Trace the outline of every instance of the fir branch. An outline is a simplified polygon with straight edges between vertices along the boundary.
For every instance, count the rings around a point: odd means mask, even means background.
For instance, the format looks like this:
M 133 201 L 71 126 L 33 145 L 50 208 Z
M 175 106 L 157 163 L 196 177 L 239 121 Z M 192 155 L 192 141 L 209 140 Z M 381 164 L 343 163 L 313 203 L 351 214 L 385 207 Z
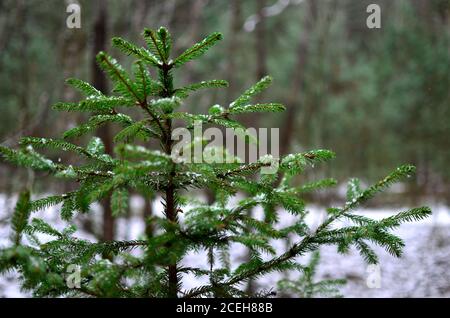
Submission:
M 203 81 L 198 83 L 192 84 L 174 90 L 174 95 L 179 97 L 184 98 L 188 97 L 190 92 L 194 92 L 201 89 L 212 88 L 219 88 L 228 87 L 229 85 L 227 81 L 221 80 L 212 80 L 208 81 Z
M 57 103 L 53 105 L 53 109 L 63 111 L 77 111 L 100 112 L 104 114 L 112 114 L 115 112 L 114 107 L 124 106 L 125 107 L 129 107 L 135 105 L 134 100 L 125 97 L 111 96 L 89 96 L 88 98 L 78 103 L 69 103 L 63 102 Z
M 202 55 L 210 48 L 220 40 L 222 39 L 222 34 L 217 32 L 209 35 L 205 39 L 188 49 L 175 59 L 173 63 L 174 67 L 179 67 L 184 64 L 191 60 L 199 57 Z
M 29 216 L 31 212 L 30 205 L 30 191 L 24 191 L 19 194 L 19 196 L 11 221 L 13 229 L 15 233 L 14 241 L 16 245 L 20 244 L 21 235 L 27 224 Z
M 25 137 L 20 140 L 20 145 L 26 146 L 31 145 L 36 148 L 43 148 L 47 147 L 65 151 L 71 151 L 89 158 L 93 158 L 93 155 L 82 147 L 76 145 L 62 140 L 53 139 L 49 138 L 29 137 Z
M 295 188 L 295 192 L 302 193 L 306 193 L 308 192 L 320 190 L 325 188 L 332 187 L 337 185 L 337 180 L 330 178 L 326 179 L 324 179 L 317 181 L 307 183 L 299 187 Z
M 403 223 L 408 222 L 420 221 L 430 216 L 432 213 L 431 209 L 427 207 L 423 207 L 419 208 L 415 208 L 405 211 L 399 213 L 393 216 L 383 219 L 378 222 L 378 225 L 383 228 L 387 228 L 391 229 L 395 228 L 399 226 Z
M 100 67 L 110 76 L 113 81 L 117 83 L 116 88 L 123 94 L 127 95 L 127 97 L 132 97 L 139 103 L 143 102 L 139 98 L 138 94 L 136 93 L 135 86 L 129 78 L 126 73 L 116 60 L 110 57 L 104 52 L 100 52 L 97 56 L 97 60 Z
M 143 33 L 145 39 L 149 47 L 155 54 L 159 56 L 164 64 L 167 64 L 168 54 L 166 53 L 168 53 L 163 46 L 162 42 L 159 40 L 157 35 L 155 31 L 150 29 L 145 29 Z M 161 63 L 158 65 L 157 66 L 161 66 Z
M 362 204 L 384 189 L 396 182 L 406 177 L 408 177 L 415 172 L 415 167 L 411 165 L 404 165 L 399 167 L 386 177 L 364 191 L 358 196 L 350 201 L 346 202 L 345 206 L 341 209 L 328 218 L 317 230 L 317 232 L 327 227 L 334 221 L 348 212 L 355 208 L 359 205 Z
M 234 106 L 229 108 L 229 114 L 241 114 L 257 112 L 282 112 L 286 109 L 285 108 L 282 104 L 276 103 L 269 103 L 265 104 L 258 104 L 252 105 L 238 106 Z
M 235 108 L 239 108 L 247 105 L 252 98 L 259 94 L 264 90 L 272 83 L 272 78 L 269 76 L 267 76 L 263 78 L 258 82 L 244 92 L 241 96 L 231 103 L 229 109 L 232 110 Z
M 93 116 L 89 119 L 87 123 L 82 124 L 79 126 L 66 131 L 63 135 L 64 139 L 76 137 L 86 134 L 95 130 L 100 126 L 105 124 L 109 122 L 114 122 L 119 123 L 126 126 L 130 125 L 135 122 L 128 116 L 123 114 L 116 114 L 114 115 L 99 115 Z
M 86 82 L 79 79 L 74 78 L 70 78 L 66 80 L 66 83 L 77 89 L 85 95 L 89 97 L 90 96 L 103 96 L 103 94 L 98 90 L 90 84 Z
M 12 163 L 20 166 L 32 168 L 39 171 L 44 171 L 53 172 L 57 169 L 57 165 L 49 159 L 35 152 L 32 146 L 28 146 L 24 149 L 18 150 L 14 150 L 0 145 L 0 154 L 8 161 Z
M 119 188 L 114 190 L 111 196 L 111 209 L 112 207 L 113 216 L 117 217 L 118 216 L 122 216 L 126 214 L 128 209 L 128 202 L 129 198 L 127 189 Z
M 62 202 L 72 194 L 69 193 L 67 194 L 50 196 L 45 198 L 40 199 L 30 202 L 30 212 L 32 212 L 42 210 L 58 204 Z
M 227 172 L 217 174 L 217 178 L 222 179 L 224 179 L 234 175 L 240 175 L 244 173 L 253 173 L 260 169 L 260 168 L 269 166 L 272 164 L 269 162 L 257 162 L 255 163 L 254 163 L 242 165 L 240 167 L 226 171 Z
M 143 121 L 136 122 L 126 127 L 117 134 L 114 138 L 114 142 L 119 143 L 117 142 L 126 141 L 128 142 L 131 141 L 136 137 L 138 136 L 145 140 L 151 136 L 146 134 L 146 130 L 144 130 L 145 125 L 147 121 L 148 120 L 141 120 Z
M 112 40 L 113 46 L 114 46 L 119 49 L 123 52 L 128 55 L 133 55 L 145 62 L 153 66 L 158 66 L 161 62 L 151 53 L 144 48 L 139 48 L 137 47 L 133 44 L 119 37 L 114 37 Z

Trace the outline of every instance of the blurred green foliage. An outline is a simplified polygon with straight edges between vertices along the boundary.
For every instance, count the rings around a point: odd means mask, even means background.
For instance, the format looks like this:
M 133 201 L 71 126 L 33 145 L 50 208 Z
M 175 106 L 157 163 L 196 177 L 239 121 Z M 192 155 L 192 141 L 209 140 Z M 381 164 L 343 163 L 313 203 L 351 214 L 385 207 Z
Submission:
M 213 51 L 200 65 L 188 65 L 189 72 L 177 75 L 181 84 L 201 79 L 208 80 L 212 70 L 226 79 L 233 79 L 229 93 L 214 92 L 190 99 L 192 104 L 207 105 L 209 101 L 229 102 L 244 88 L 255 81 L 259 68 L 271 74 L 279 84 L 269 90 L 270 97 L 296 108 L 292 137 L 289 141 L 292 152 L 320 147 L 333 149 L 338 157 L 326 173 L 338 176 L 342 180 L 351 176 L 368 176 L 368 182 L 378 179 L 388 169 L 404 162 L 410 162 L 418 167 L 417 181 L 411 193 L 443 194 L 449 198 L 448 187 L 450 172 L 447 163 L 450 159 L 450 115 L 449 82 L 450 66 L 449 43 L 449 0 L 395 0 L 364 1 L 354 0 L 312 1 L 315 8 L 313 18 L 308 6 L 311 1 L 241 1 L 205 0 L 131 1 L 108 0 L 108 36 L 124 36 L 132 41 L 138 40 L 143 27 L 166 25 L 182 43 L 173 49 L 179 54 L 188 45 L 214 30 L 224 33 L 224 44 L 229 49 Z M 69 119 L 59 118 L 56 125 L 49 125 L 54 115 L 47 110 L 57 100 L 71 101 L 76 99 L 63 83 L 63 78 L 72 77 L 91 79 L 92 43 L 96 5 L 91 1 L 79 1 L 82 11 L 82 29 L 66 28 L 66 2 L 53 0 L 28 1 L 1 1 L 0 6 L 0 98 L 2 114 L 0 118 L 0 142 L 14 143 L 16 135 L 30 134 L 50 137 L 76 124 Z M 372 2 L 380 4 L 382 11 L 382 28 L 370 30 L 366 26 L 366 6 Z M 247 125 L 284 128 L 287 119 L 284 115 L 275 114 L 268 119 L 248 118 Z M 297 67 L 299 46 L 302 41 L 306 42 L 305 66 L 300 75 L 302 85 L 296 87 L 291 83 L 300 71 Z M 9 188 L 13 168 L 1 165 L 2 187 Z M 311 19 L 311 28 L 305 28 L 306 19 Z M 259 58 L 262 46 L 265 52 L 263 60 Z M 262 14 L 258 15 L 262 3 L 264 4 Z M 207 109 L 197 109 L 199 113 Z

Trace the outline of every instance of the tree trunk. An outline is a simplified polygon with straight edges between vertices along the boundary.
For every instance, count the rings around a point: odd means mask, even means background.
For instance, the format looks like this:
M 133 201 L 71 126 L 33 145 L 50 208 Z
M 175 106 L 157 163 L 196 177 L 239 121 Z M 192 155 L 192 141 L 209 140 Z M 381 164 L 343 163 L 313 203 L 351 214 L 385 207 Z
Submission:
M 291 91 L 286 102 L 287 109 L 284 130 L 282 130 L 281 134 L 283 142 L 280 146 L 280 156 L 284 155 L 288 153 L 294 134 L 295 120 L 297 115 L 298 107 L 297 101 L 300 99 L 300 95 L 304 92 L 305 87 L 304 79 L 305 67 L 307 63 L 308 47 L 308 42 L 311 31 L 312 32 L 317 13 L 317 3 L 313 0 L 309 0 L 305 2 L 305 8 L 309 12 L 305 15 L 302 27 L 303 31 L 300 36 L 297 51 L 297 63 L 292 76 L 292 84 Z
M 266 31 L 265 22 L 264 9 L 266 5 L 266 0 L 257 0 L 257 12 L 258 22 L 255 27 L 256 63 L 256 76 L 257 80 L 258 80 L 267 75 L 266 59 L 267 55 L 266 46 Z
M 178 223 L 178 209 L 176 205 L 176 201 L 177 189 L 174 183 L 175 169 L 174 163 L 172 163 L 168 177 L 168 183 L 165 189 L 165 218 L 172 223 Z M 168 296 L 171 298 L 178 298 L 178 284 L 179 286 L 178 267 L 176 260 L 174 263 L 168 265 Z M 170 156 L 172 152 L 173 140 L 171 139 L 172 133 L 172 119 L 166 119 L 165 124 L 165 128 L 166 134 L 162 143 L 166 154 Z M 162 82 L 166 92 L 163 97 L 173 97 L 173 90 L 168 85 L 170 82 L 169 75 L 171 67 L 166 64 L 163 64 L 162 69 Z M 168 246 L 170 250 L 170 242 Z
M 99 0 L 97 3 L 97 14 L 94 25 L 94 34 L 92 64 L 92 85 L 105 94 L 107 90 L 107 84 L 105 76 L 97 64 L 95 58 L 96 54 L 106 48 L 107 30 L 107 7 L 106 0 Z M 114 220 L 112 216 L 112 212 L 109 197 L 102 200 L 103 212 L 103 240 L 109 241 L 114 239 Z M 98 135 L 102 140 L 105 146 L 105 151 L 108 155 L 113 153 L 113 143 L 110 128 L 106 123 L 98 131 Z
M 257 23 L 255 27 L 255 44 L 256 66 L 256 70 L 255 74 L 256 78 L 256 81 L 258 81 L 262 78 L 267 75 L 267 69 L 266 62 L 267 58 L 266 43 L 266 33 L 265 20 L 264 9 L 266 6 L 266 0 L 256 0 L 257 19 Z M 257 288 L 257 285 L 254 279 L 250 278 L 248 281 L 246 288 L 246 293 L 249 295 L 254 295 Z M 249 119 L 253 122 L 253 126 L 257 127 L 259 120 L 259 116 L 253 113 Z M 250 262 L 251 258 L 251 252 L 249 249 L 247 252 L 246 261 Z M 262 100 L 263 96 L 264 95 L 260 94 L 256 97 L 256 101 L 259 102 Z M 253 209 L 248 209 L 248 216 L 252 217 L 253 213 Z
M 153 208 L 152 203 L 153 201 L 153 197 L 150 197 L 144 196 L 144 207 L 143 216 L 145 224 L 145 233 L 147 237 L 152 237 L 154 231 L 153 224 L 148 220 L 152 217 L 153 213 Z
M 228 36 L 229 42 L 228 46 L 226 79 L 229 83 L 229 87 L 227 91 L 227 102 L 230 102 L 235 96 L 238 87 L 240 87 L 239 83 L 237 82 L 238 78 L 235 73 L 236 73 L 237 63 L 237 56 L 239 55 L 237 51 L 240 47 L 240 31 L 242 27 L 242 17 L 241 0 L 231 0 L 229 4 L 230 6 L 230 35 Z

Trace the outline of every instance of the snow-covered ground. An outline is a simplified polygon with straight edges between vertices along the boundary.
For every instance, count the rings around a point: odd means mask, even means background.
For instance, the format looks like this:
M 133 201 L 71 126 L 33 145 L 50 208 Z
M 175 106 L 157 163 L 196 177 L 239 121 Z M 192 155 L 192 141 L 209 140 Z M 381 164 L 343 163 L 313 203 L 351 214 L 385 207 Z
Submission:
M 378 288 L 370 288 L 375 284 L 370 284 L 377 275 L 374 268 L 370 269 L 356 251 L 352 249 L 347 255 L 337 254 L 336 247 L 328 246 L 321 248 L 321 259 L 316 279 L 345 278 L 348 283 L 340 289 L 344 297 L 450 297 L 450 233 L 450 208 L 445 206 L 432 205 L 433 216 L 423 221 L 402 225 L 395 233 L 400 235 L 405 241 L 406 245 L 403 256 L 399 258 L 392 257 L 380 248 L 375 248 L 379 257 L 379 281 Z M 118 223 L 118 236 L 122 239 L 135 239 L 140 237 L 145 229 L 140 214 L 143 204 L 143 200 L 136 197 L 132 199 L 131 206 L 137 215 L 131 217 L 128 222 L 121 218 Z M 0 195 L 0 247 L 9 245 L 10 232 L 8 218 L 13 209 L 15 198 L 10 198 Z M 20 290 L 19 284 L 15 272 L 0 276 L 0 297 L 26 297 L 30 295 Z M 57 207 L 35 213 L 32 217 L 42 217 L 57 228 L 62 228 L 66 225 L 60 220 Z M 382 218 L 405 209 L 364 209 L 356 212 L 376 219 Z M 309 210 L 308 223 L 311 227 L 317 226 L 323 217 L 320 207 L 310 206 Z M 275 288 L 278 280 L 282 278 L 281 274 L 272 274 L 258 280 L 258 285 L 264 288 Z M 204 266 L 206 253 L 190 254 L 184 261 L 188 266 Z M 231 250 L 232 263 L 236 265 L 240 263 L 244 254 L 244 249 L 236 244 Z M 190 277 L 183 277 L 183 283 L 186 288 L 193 287 L 206 282 Z M 77 236 L 92 240 L 92 235 L 79 230 Z M 284 242 L 273 242 L 281 254 L 285 248 Z M 288 215 L 281 217 L 282 222 L 288 224 L 291 219 Z M 154 210 L 161 211 L 161 205 L 156 202 Z
M 380 248 L 375 248 L 379 256 L 380 284 L 379 288 L 367 288 L 367 280 L 370 281 L 371 271 L 354 249 L 348 256 L 337 255 L 335 248 L 330 247 L 323 248 L 319 271 L 320 277 L 347 278 L 347 284 L 342 290 L 342 294 L 346 297 L 450 297 L 450 238 L 450 211 L 448 207 L 434 205 L 432 217 L 421 222 L 402 225 L 396 232 L 405 242 L 404 254 L 399 258 L 392 257 Z M 374 218 L 385 217 L 389 215 L 386 211 L 366 210 L 364 214 Z

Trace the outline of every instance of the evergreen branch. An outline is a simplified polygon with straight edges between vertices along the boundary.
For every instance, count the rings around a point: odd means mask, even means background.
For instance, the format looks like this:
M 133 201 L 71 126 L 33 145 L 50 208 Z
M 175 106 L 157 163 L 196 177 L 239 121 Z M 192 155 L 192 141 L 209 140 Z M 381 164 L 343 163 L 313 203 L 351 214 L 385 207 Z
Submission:
M 14 243 L 19 246 L 22 233 L 28 223 L 28 219 L 31 212 L 30 205 L 30 191 L 24 191 L 19 194 L 19 197 L 11 220 L 12 226 L 15 234 Z
M 302 172 L 305 166 L 309 165 L 313 166 L 314 164 L 327 161 L 334 158 L 335 154 L 332 151 L 319 149 L 320 150 L 315 150 L 304 153 L 292 154 L 287 155 L 281 160 L 280 164 L 280 168 L 284 170 L 290 174 L 294 174 Z
M 109 122 L 115 122 L 120 123 L 127 126 L 132 124 L 133 120 L 129 116 L 122 114 L 115 115 L 100 115 L 92 116 L 87 123 L 82 124 L 79 126 L 71 129 L 67 131 L 63 134 L 63 138 L 67 139 L 68 138 L 77 137 L 85 134 L 95 130 L 100 126 Z
M 221 107 L 216 105 L 210 108 L 210 115 L 198 114 L 192 114 L 185 112 L 175 112 L 168 115 L 168 118 L 185 120 L 190 124 L 189 127 L 192 127 L 193 124 L 198 121 L 206 124 L 210 123 L 215 124 L 229 128 L 245 130 L 244 126 L 235 120 L 228 118 L 228 111 L 223 111 Z
M 376 194 L 381 191 L 385 189 L 394 183 L 399 181 L 404 178 L 409 177 L 415 173 L 416 168 L 411 165 L 403 165 L 394 170 L 394 171 L 385 178 L 361 193 L 360 195 L 355 198 L 351 201 L 347 202 L 343 210 L 350 210 L 372 198 Z
M 168 97 L 164 98 L 160 98 L 156 100 L 152 100 L 150 103 L 150 107 L 153 109 L 158 109 L 162 111 L 163 113 L 167 114 L 171 114 L 175 108 L 179 107 L 181 103 L 181 100 L 177 97 L 174 96 L 169 98 Z
M 161 44 L 157 37 L 156 33 L 153 30 L 149 29 L 145 29 L 143 34 L 145 39 L 146 39 L 147 43 L 152 50 L 154 52 L 158 55 L 159 55 L 162 61 L 163 61 L 166 65 L 168 56 L 163 52 L 164 50 L 161 46 Z M 161 66 L 161 64 L 160 64 L 156 66 Z
M 232 169 L 222 173 L 217 174 L 217 178 L 222 179 L 235 175 L 239 175 L 243 173 L 253 173 L 257 170 L 263 167 L 269 166 L 271 165 L 270 161 L 269 163 L 265 162 L 258 162 L 254 163 L 243 165 L 235 169 Z
M 149 72 L 146 68 L 141 61 L 138 61 L 133 64 L 133 73 L 135 77 L 138 92 L 141 96 L 141 100 L 146 101 L 148 96 L 158 96 L 163 90 L 162 84 L 152 79 Z
M 318 243 L 322 242 L 323 235 L 328 236 L 332 233 L 348 233 L 350 232 L 357 233 L 361 230 L 357 227 L 345 228 L 343 232 L 342 230 L 324 232 L 325 226 L 320 226 L 313 236 L 309 235 L 305 236 L 301 242 L 293 245 L 288 251 L 277 257 L 265 262 L 259 262 L 250 266 L 245 270 L 241 270 L 238 274 L 226 281 L 218 285 L 223 286 L 231 286 L 261 274 L 272 270 L 278 266 L 310 249 L 310 245 L 314 246 Z M 386 248 L 388 252 L 395 256 L 400 256 L 404 244 L 402 240 L 391 234 L 384 231 L 379 230 L 371 234 L 367 238 Z M 355 243 L 358 249 L 369 263 L 373 263 L 377 261 L 376 256 L 366 243 L 357 237 L 355 237 Z M 430 212 L 428 208 L 423 208 L 407 213 L 400 213 L 398 217 L 405 220 L 414 220 L 421 219 L 427 216 Z M 205 285 L 194 290 L 183 297 L 190 298 L 197 297 L 212 291 L 213 286 L 209 285 Z M 395 223 L 395 216 L 386 221 L 386 223 L 381 223 L 380 225 L 388 226 Z M 340 235 L 331 242 L 338 242 Z
M 62 202 L 72 194 L 69 193 L 67 194 L 51 196 L 30 202 L 30 212 L 46 209 L 50 207 L 58 204 Z
M 41 148 L 48 147 L 60 150 L 67 151 L 72 151 L 81 155 L 91 158 L 93 157 L 92 154 L 87 151 L 82 147 L 76 145 L 65 141 L 47 138 L 29 137 L 25 137 L 20 140 L 20 145 L 32 145 L 33 147 L 37 147 Z
M 224 282 L 217 284 L 222 287 L 232 286 L 249 279 L 257 275 L 260 275 L 273 269 L 281 265 L 293 257 L 297 256 L 305 250 L 311 238 L 307 236 L 298 244 L 293 245 L 288 251 L 279 256 L 274 258 L 269 261 L 256 263 L 256 266 L 251 267 L 247 270 L 243 270 L 238 274 Z M 183 298 L 191 298 L 198 297 L 204 294 L 212 291 L 214 287 L 210 285 L 204 285 L 186 294 Z
M 90 248 L 96 252 L 98 254 L 108 254 L 113 252 L 115 253 L 126 250 L 131 249 L 133 249 L 137 247 L 147 247 L 148 243 L 147 241 L 143 240 L 132 240 L 130 241 L 109 241 L 92 244 Z
M 378 222 L 378 225 L 384 228 L 394 228 L 400 226 L 402 223 L 407 222 L 421 221 L 431 215 L 432 213 L 431 209 L 427 207 L 423 207 L 419 208 L 415 208 L 405 211 L 399 213 L 393 216 L 383 219 Z
M 145 134 L 146 130 L 144 130 L 144 127 L 147 121 L 148 120 L 144 120 L 142 121 L 136 122 L 126 127 L 121 131 L 114 137 L 114 142 L 127 141 L 129 141 L 133 139 L 140 134 L 141 138 L 142 136 L 144 140 L 149 136 Z
M 114 107 L 119 107 L 123 106 L 128 107 L 135 105 L 135 102 L 129 98 L 124 97 L 112 96 L 89 96 L 88 98 L 78 103 L 74 103 L 60 102 L 53 105 L 53 109 L 63 111 L 79 111 L 98 112 L 114 114 Z
M 142 100 L 140 100 L 138 95 L 135 90 L 135 88 L 132 82 L 128 77 L 125 72 L 115 59 L 113 59 L 103 52 L 100 52 L 97 56 L 97 60 L 101 68 L 107 72 L 112 79 L 117 83 L 121 84 L 118 88 L 121 93 L 125 93 L 128 92 L 138 103 L 142 103 Z M 121 85 L 123 85 L 126 91 L 122 89 Z
M 355 199 L 359 196 L 360 196 L 362 192 L 359 179 L 355 178 L 352 178 L 348 183 L 347 187 L 347 191 L 346 195 L 347 197 L 347 201 L 351 201 Z
M 411 165 L 404 165 L 399 167 L 386 177 L 364 191 L 357 197 L 350 201 L 346 202 L 345 206 L 341 209 L 340 209 L 325 221 L 317 230 L 317 232 L 327 227 L 334 221 L 344 215 L 348 212 L 352 210 L 359 205 L 362 204 L 371 198 L 376 194 L 396 182 L 406 177 L 408 177 L 415 172 L 415 167 Z
M 175 67 L 179 67 L 187 62 L 191 60 L 199 57 L 202 55 L 210 48 L 220 40 L 222 39 L 222 34 L 215 32 L 205 38 L 205 39 L 188 49 L 174 60 L 173 64 Z
M 231 103 L 229 109 L 232 110 L 235 108 L 239 108 L 248 104 L 251 99 L 252 98 L 260 93 L 268 87 L 272 82 L 272 78 L 269 76 L 265 76 L 265 77 L 248 89 L 237 99 Z
M 167 29 L 164 27 L 160 27 L 157 32 L 159 41 L 161 44 L 161 50 L 163 51 L 163 55 L 165 59 L 166 64 L 168 60 L 169 59 L 172 46 L 172 41 L 171 36 Z
M 128 55 L 133 55 L 142 60 L 153 66 L 159 66 L 161 62 L 151 53 L 144 48 L 139 48 L 133 44 L 119 37 L 114 37 L 112 40 L 113 46 L 114 46 L 119 49 L 123 52 Z
M 85 95 L 88 96 L 103 96 L 103 94 L 98 90 L 90 84 L 86 82 L 79 79 L 74 78 L 70 78 L 66 80 L 66 83 L 77 89 Z
M 54 237 L 61 238 L 63 237 L 62 233 L 61 233 L 47 223 L 41 219 L 35 218 L 33 218 L 30 225 L 29 225 L 23 230 L 28 234 L 33 234 L 37 232 L 37 233 L 46 234 Z M 45 243 L 48 244 L 52 244 L 50 243 Z
M 118 216 L 122 216 L 126 214 L 128 210 L 128 204 L 129 198 L 127 189 L 119 188 L 114 190 L 111 196 L 111 205 L 113 216 L 117 217 Z
M 212 80 L 208 81 L 204 81 L 197 83 L 189 85 L 176 89 L 175 88 L 174 94 L 179 97 L 184 98 L 188 97 L 190 92 L 194 92 L 200 89 L 213 88 L 219 88 L 228 87 L 228 82 L 223 80 Z
M 47 171 L 55 171 L 57 165 L 49 159 L 46 158 L 34 151 L 31 146 L 27 146 L 26 149 L 20 150 L 14 150 L 6 147 L 0 146 L 0 154 L 8 161 L 15 164 L 20 166 L 32 168 L 36 170 Z
M 318 190 L 330 187 L 336 186 L 337 184 L 337 180 L 330 178 L 329 179 L 325 179 L 313 182 L 310 182 L 303 185 L 299 187 L 295 188 L 295 192 L 302 193 L 304 193 Z
M 266 104 L 245 105 L 243 106 L 234 106 L 229 108 L 229 114 L 241 114 L 257 112 L 281 112 L 285 110 L 285 108 L 282 104 L 276 103 L 268 103 Z
M 132 145 L 128 144 L 122 144 L 116 147 L 116 151 L 122 158 L 127 159 L 144 159 L 152 161 L 164 160 L 165 161 L 170 161 L 171 157 L 166 154 L 156 150 L 151 150 L 141 146 Z

